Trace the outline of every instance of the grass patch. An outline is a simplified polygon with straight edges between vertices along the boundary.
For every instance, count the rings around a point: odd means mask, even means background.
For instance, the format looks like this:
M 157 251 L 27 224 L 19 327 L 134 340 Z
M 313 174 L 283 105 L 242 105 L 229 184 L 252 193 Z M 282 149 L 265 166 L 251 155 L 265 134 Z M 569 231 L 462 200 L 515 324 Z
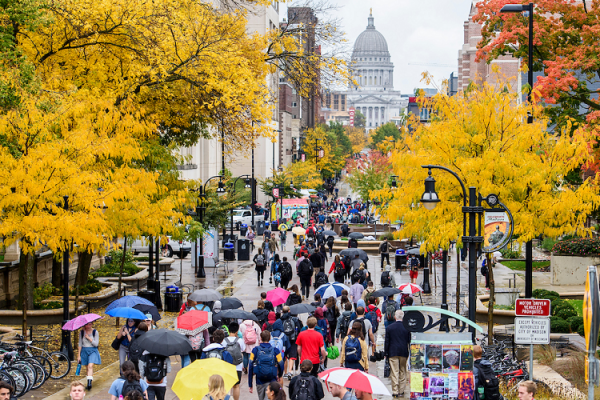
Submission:
M 576 311 L 578 316 L 582 317 L 583 315 L 583 310 L 582 312 L 583 306 L 583 300 L 567 299 L 563 300 L 566 302 L 567 302 L 572 305 L 575 310 Z
M 506 261 L 506 260 L 501 262 L 501 264 L 513 270 L 524 271 L 525 271 L 525 261 L 518 260 L 514 260 Z M 550 266 L 550 261 L 534 261 L 533 263 L 533 267 L 534 271 L 537 269 L 541 269 Z

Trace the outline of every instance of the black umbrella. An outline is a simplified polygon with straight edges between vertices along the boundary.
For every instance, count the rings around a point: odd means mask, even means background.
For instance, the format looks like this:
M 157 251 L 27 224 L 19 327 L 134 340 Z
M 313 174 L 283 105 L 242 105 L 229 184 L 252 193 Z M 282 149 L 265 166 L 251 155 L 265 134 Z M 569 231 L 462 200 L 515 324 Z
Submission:
M 233 319 L 252 320 L 258 323 L 258 318 L 252 313 L 247 311 L 236 309 L 230 309 L 226 310 L 223 310 L 218 314 L 220 318 L 227 319 Z
M 142 304 L 138 304 L 132 307 L 144 313 L 145 314 L 149 314 L 152 316 L 152 320 L 156 322 L 157 321 L 161 320 L 162 317 L 160 315 L 156 307 L 157 306 L 152 305 Z
M 221 310 L 226 310 L 242 308 L 243 306 L 242 302 L 238 299 L 234 297 L 226 297 L 219 300 L 221 303 Z
M 293 315 L 297 315 L 305 313 L 310 313 L 315 311 L 316 307 L 309 304 L 299 303 L 301 304 L 297 304 L 290 306 L 290 313 Z
M 150 353 L 167 357 L 173 355 L 187 355 L 192 349 L 190 341 L 186 336 L 176 331 L 165 329 L 154 329 L 156 330 L 151 330 L 137 338 L 136 341 L 142 349 L 146 350 Z
M 353 232 L 348 235 L 349 238 L 358 239 L 363 239 L 364 237 L 364 235 L 362 233 L 358 232 Z
M 347 255 L 352 259 L 354 259 L 356 254 L 358 254 L 360 259 L 366 264 L 368 262 L 369 258 L 367 254 L 364 250 L 355 248 L 348 248 L 350 249 L 346 249 L 342 250 L 339 254 L 341 258 Z
M 330 230 L 326 230 L 323 232 L 324 236 L 337 236 L 337 233 L 334 231 Z
M 390 296 L 395 295 L 402 292 L 398 289 L 393 287 L 385 287 L 371 293 L 370 297 L 377 297 Z
M 211 289 L 201 289 L 195 291 L 186 298 L 196 302 L 206 302 L 219 300 L 223 297 L 220 293 L 215 290 Z

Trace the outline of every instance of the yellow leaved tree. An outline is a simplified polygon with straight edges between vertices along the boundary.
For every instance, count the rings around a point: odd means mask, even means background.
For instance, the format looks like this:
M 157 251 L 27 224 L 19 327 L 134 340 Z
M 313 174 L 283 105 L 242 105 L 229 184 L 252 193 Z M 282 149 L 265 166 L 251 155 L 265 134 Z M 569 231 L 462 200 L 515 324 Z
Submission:
M 307 129 L 304 143 L 302 148 L 306 155 L 306 163 L 312 165 L 314 169 L 320 171 L 326 176 L 332 176 L 344 166 L 346 154 L 342 157 L 336 154 L 334 150 L 337 143 L 337 139 L 334 132 L 327 132 L 322 126 L 318 126 L 313 129 Z M 322 148 L 322 157 L 318 157 L 319 152 Z
M 585 225 L 587 217 L 597 206 L 600 200 L 596 181 L 588 179 L 578 186 L 568 184 L 564 179 L 566 175 L 577 171 L 578 167 L 591 160 L 588 144 L 592 139 L 591 133 L 578 128 L 573 136 L 551 130 L 539 107 L 533 109 L 535 117 L 533 124 L 527 124 L 527 113 L 530 108 L 517 104 L 515 94 L 484 84 L 452 97 L 440 93 L 431 100 L 421 99 L 432 111 L 433 118 L 430 124 L 417 126 L 412 135 L 406 135 L 396 146 L 391 158 L 394 173 L 398 176 L 398 188 L 393 194 L 388 191 L 375 192 L 372 196 L 387 197 L 389 206 L 383 210 L 389 220 L 403 220 L 402 236 L 406 237 L 415 236 L 423 241 L 422 250 L 435 251 L 440 247 L 448 248 L 449 242 L 462 236 L 463 217 L 462 210 L 463 193 L 456 179 L 446 172 L 433 170 L 437 192 L 442 200 L 432 212 L 418 205 L 424 189 L 423 183 L 428 172 L 420 166 L 430 164 L 444 166 L 456 172 L 467 187 L 475 187 L 484 196 L 495 193 L 512 213 L 515 221 L 514 233 L 523 242 L 542 234 L 554 237 L 567 232 L 587 232 Z
M 352 149 L 353 153 L 358 153 L 362 151 L 366 147 L 368 143 L 367 136 L 363 128 L 351 127 L 345 127 L 346 133 L 352 145 Z

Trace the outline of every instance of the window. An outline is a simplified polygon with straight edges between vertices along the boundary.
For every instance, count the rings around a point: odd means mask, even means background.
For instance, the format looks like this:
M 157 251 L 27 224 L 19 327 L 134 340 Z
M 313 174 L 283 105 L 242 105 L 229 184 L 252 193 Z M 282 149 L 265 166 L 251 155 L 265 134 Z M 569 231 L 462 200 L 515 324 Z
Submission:
M 297 107 L 297 102 L 292 102 L 292 107 Z
M 293 115 L 293 119 L 296 119 L 296 115 Z
M 420 111 L 420 120 L 428 121 L 430 118 L 430 111 L 429 109 L 424 107 Z

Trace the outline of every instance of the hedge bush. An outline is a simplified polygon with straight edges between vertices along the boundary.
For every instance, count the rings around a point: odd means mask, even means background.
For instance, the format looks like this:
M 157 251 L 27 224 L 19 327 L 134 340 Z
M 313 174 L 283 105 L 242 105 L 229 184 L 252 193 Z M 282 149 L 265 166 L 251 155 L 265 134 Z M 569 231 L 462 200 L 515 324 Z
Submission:
M 571 327 L 571 331 L 574 332 L 578 332 L 580 326 L 583 326 L 583 318 L 578 316 L 574 316 L 567 319 Z
M 584 256 L 600 256 L 600 238 L 574 238 L 576 239 L 564 240 L 559 242 L 554 245 L 552 251 L 555 254 L 561 255 Z
M 585 337 L 585 333 L 584 326 L 583 323 L 577 330 L 577 332 L 580 336 Z
M 566 308 L 562 308 L 557 311 L 556 316 L 565 320 L 567 320 L 572 317 L 577 317 L 577 312 L 573 309 Z
M 79 295 L 82 296 L 99 292 L 103 287 L 102 283 L 95 279 L 90 279 L 86 284 L 80 287 L 79 288 Z M 76 292 L 75 287 L 72 287 L 70 291 L 70 296 L 75 296 Z
M 536 289 L 532 291 L 533 297 L 533 298 L 540 299 L 544 299 L 555 300 L 560 298 L 559 294 L 555 291 L 551 291 L 544 289 Z
M 550 318 L 551 326 L 551 332 L 554 333 L 569 333 L 571 332 L 569 323 L 563 319 L 559 317 L 552 317 Z

